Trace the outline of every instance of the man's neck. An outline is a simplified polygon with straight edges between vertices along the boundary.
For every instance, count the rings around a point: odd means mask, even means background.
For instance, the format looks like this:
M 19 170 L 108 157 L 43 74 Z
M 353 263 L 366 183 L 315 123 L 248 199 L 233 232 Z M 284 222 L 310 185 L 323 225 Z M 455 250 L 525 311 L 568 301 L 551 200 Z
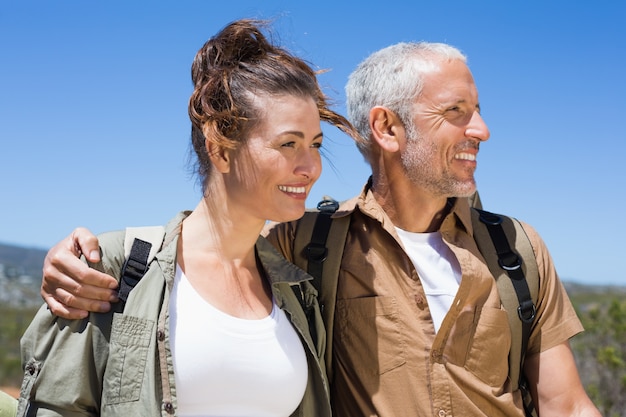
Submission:
M 372 186 L 372 191 L 376 200 L 396 227 L 410 232 L 423 233 L 435 232 L 439 229 L 445 217 L 449 213 L 450 207 L 447 197 L 435 196 L 418 187 L 404 185 L 399 187 L 397 184 L 392 185 L 373 179 Z

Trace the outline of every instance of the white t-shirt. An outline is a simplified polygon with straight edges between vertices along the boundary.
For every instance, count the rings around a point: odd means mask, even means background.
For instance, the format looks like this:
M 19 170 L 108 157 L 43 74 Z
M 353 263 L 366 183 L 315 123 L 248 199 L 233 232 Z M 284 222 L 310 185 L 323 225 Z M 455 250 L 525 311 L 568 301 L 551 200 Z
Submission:
M 289 416 L 301 402 L 307 383 L 308 370 L 305 352 L 299 337 L 283 311 L 274 304 L 270 316 L 257 320 L 240 319 L 229 315 L 215 308 L 201 297 L 193 288 L 178 265 L 170 303 L 170 325 L 178 410 L 177 415 L 184 417 L 248 417 Z
M 398 235 L 404 246 L 406 252 L 414 265 L 423 286 L 435 328 L 437 333 L 445 316 L 449 310 L 455 298 L 461 279 L 461 273 L 460 266 L 456 257 L 449 247 L 444 243 L 440 232 L 426 233 L 413 233 L 396 228 Z

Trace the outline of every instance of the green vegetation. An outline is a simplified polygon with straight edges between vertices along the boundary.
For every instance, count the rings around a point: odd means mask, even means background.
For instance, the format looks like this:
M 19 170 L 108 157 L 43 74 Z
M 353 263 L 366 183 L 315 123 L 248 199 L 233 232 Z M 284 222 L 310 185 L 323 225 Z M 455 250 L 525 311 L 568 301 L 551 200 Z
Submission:
M 19 387 L 22 379 L 22 371 L 19 344 L 19 340 L 36 312 L 38 308 L 18 308 L 14 307 L 0 306 L 0 386 Z
M 623 288 L 608 288 L 604 291 L 569 291 L 572 301 L 585 328 L 585 332 L 573 338 L 571 344 L 584 385 L 591 398 L 605 417 L 619 417 L 626 416 L 626 294 Z

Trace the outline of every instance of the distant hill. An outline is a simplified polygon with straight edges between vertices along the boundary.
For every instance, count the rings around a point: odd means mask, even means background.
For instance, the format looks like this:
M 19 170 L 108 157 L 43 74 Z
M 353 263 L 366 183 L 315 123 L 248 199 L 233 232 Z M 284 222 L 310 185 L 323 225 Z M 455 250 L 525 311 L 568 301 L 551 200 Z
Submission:
M 39 291 L 41 284 L 43 263 L 47 250 L 36 248 L 30 248 L 0 243 L 0 301 L 16 306 L 26 306 L 39 305 L 42 301 Z M 573 296 L 580 293 L 589 294 L 626 294 L 626 286 L 588 285 L 564 281 L 564 284 L 568 293 Z
M 4 304 L 19 307 L 38 305 L 43 302 L 39 293 L 39 289 L 41 285 L 43 262 L 47 251 L 43 249 L 28 248 L 0 243 L 0 301 Z
M 613 285 L 601 284 L 597 285 L 593 284 L 584 284 L 573 282 L 568 281 L 564 281 L 563 284 L 567 292 L 570 296 L 580 294 L 605 294 L 626 295 L 626 285 Z
M 20 247 L 18 246 L 0 243 L 0 264 L 4 265 L 5 274 L 10 276 L 19 275 L 29 275 L 41 279 L 43 263 L 47 250 L 41 249 Z

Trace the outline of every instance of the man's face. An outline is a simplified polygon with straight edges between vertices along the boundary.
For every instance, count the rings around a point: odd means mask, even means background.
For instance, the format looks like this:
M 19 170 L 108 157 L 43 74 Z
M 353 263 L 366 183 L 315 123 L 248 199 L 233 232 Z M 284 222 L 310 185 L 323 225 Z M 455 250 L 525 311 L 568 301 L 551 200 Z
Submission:
M 407 143 L 401 154 L 402 164 L 411 182 L 437 197 L 459 197 L 471 195 L 476 189 L 474 174 L 477 164 L 476 159 L 480 142 L 485 141 L 489 138 L 489 131 L 480 114 L 477 90 L 469 68 L 461 61 L 456 60 L 448 62 L 441 62 L 439 68 L 424 76 L 424 88 L 414 107 L 413 126 L 407 126 Z

